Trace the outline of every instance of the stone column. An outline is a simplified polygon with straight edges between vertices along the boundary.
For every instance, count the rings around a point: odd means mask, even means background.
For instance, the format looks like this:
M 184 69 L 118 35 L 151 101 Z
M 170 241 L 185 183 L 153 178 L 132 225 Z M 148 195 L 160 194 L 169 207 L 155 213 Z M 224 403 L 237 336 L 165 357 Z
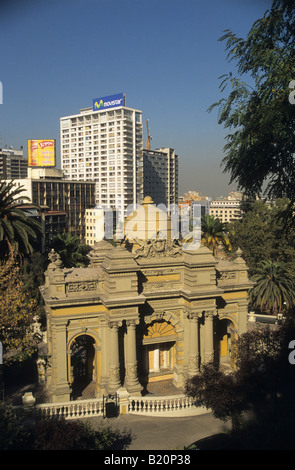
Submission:
M 108 342 L 109 326 L 107 322 L 102 322 L 101 325 L 100 329 L 101 335 L 101 375 L 99 385 L 100 391 L 100 395 L 102 396 L 106 394 L 107 394 L 107 387 L 108 379 L 109 365 L 108 360 L 109 356 L 108 349 Z
M 214 358 L 214 348 L 213 333 L 214 335 L 213 328 L 213 324 L 214 312 L 212 311 L 206 311 L 205 314 L 205 341 L 204 362 L 207 363 L 212 362 Z
M 95 381 L 95 397 L 99 397 L 100 395 L 101 388 L 100 383 L 102 371 L 101 362 L 101 349 L 96 345 L 94 345 L 95 350 L 94 365 L 94 372 L 93 377 Z
M 244 299 L 240 299 L 238 303 L 238 318 L 237 333 L 240 335 L 246 332 L 247 331 L 248 323 L 248 298 Z
M 192 376 L 196 375 L 199 371 L 199 327 L 198 314 L 191 314 L 190 321 L 190 342 L 189 365 L 189 375 Z
M 70 400 L 70 395 L 71 391 L 68 379 L 68 358 L 67 349 L 66 326 L 63 322 L 59 324 L 55 324 L 55 336 L 56 344 L 54 350 L 54 355 L 53 359 L 54 365 L 54 386 L 52 383 L 52 402 L 62 401 L 66 401 Z
M 142 387 L 138 380 L 137 358 L 136 343 L 136 325 L 139 322 L 135 320 L 129 320 L 126 322 L 127 328 L 127 332 L 125 346 L 125 383 L 124 385 L 129 393 L 136 394 L 140 394 Z
M 108 389 L 109 393 L 115 393 L 121 385 L 120 378 L 119 354 L 119 350 L 118 331 L 119 327 L 118 322 L 110 322 L 109 327 L 110 325 L 110 331 L 109 352 L 110 356 L 109 363 L 109 374 Z
M 67 350 L 67 375 L 69 384 L 71 384 L 72 386 L 73 380 L 73 371 L 71 367 L 71 352 L 72 354 L 71 348 Z

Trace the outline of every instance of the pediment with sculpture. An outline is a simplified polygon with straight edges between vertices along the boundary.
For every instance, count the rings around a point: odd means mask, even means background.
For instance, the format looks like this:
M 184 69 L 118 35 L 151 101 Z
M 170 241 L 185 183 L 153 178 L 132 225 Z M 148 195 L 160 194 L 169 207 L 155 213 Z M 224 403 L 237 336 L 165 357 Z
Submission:
M 174 258 L 183 255 L 183 249 L 178 240 L 174 240 L 162 238 L 157 234 L 157 237 L 154 239 L 150 239 L 142 240 L 136 239 L 135 241 L 140 247 L 134 250 L 134 259 L 141 258 L 145 258 L 172 257 Z

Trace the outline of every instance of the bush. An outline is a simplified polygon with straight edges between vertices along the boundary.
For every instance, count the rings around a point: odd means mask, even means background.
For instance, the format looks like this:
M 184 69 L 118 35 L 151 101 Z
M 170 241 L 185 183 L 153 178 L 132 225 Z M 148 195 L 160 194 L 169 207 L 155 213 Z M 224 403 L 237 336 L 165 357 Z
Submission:
M 29 433 L 25 429 L 22 422 L 22 418 L 18 417 L 11 406 L 0 404 L 0 450 L 16 450 L 26 449 L 29 437 Z
M 4 405 L 0 405 L 0 450 L 125 450 L 131 442 L 131 434 L 127 431 L 114 430 L 108 426 L 102 426 L 98 429 L 94 429 L 88 421 L 67 421 L 63 419 L 52 418 L 42 420 L 31 426 L 30 429 L 26 429 L 23 423 L 22 418 L 17 415 L 11 406 Z
M 37 423 L 32 432 L 33 449 L 36 450 L 124 450 L 131 441 L 131 437 L 126 431 L 122 433 L 118 431 L 114 431 L 109 427 L 103 427 L 96 431 L 89 422 L 77 421 L 70 421 L 51 419 L 47 419 Z

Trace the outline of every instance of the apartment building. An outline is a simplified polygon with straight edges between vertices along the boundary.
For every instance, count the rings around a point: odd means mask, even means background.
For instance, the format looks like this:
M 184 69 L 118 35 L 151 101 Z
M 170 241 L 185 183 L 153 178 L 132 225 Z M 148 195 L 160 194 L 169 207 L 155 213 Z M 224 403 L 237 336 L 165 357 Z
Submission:
M 0 148 L 0 174 L 4 179 L 11 180 L 18 178 L 26 178 L 27 174 L 28 164 L 28 160 L 23 155 L 23 149 L 21 148 L 17 150 L 11 147 L 9 148 Z
M 149 196 L 151 197 L 156 205 L 163 204 L 167 207 L 172 204 L 178 204 L 178 155 L 176 155 L 175 150 L 170 148 L 162 148 L 155 150 L 143 149 L 143 177 L 144 197 Z
M 227 199 L 219 200 L 215 200 L 210 203 L 209 214 L 214 216 L 214 217 L 219 219 L 222 223 L 230 222 L 234 220 L 239 219 L 241 216 L 240 204 L 240 200 L 236 199 L 231 199 Z
M 95 206 L 95 183 L 91 181 L 73 181 L 65 179 L 62 171 L 54 168 L 44 168 L 36 169 L 28 168 L 28 177 L 24 179 L 15 179 L 16 186 L 22 186 L 24 189 L 23 195 L 28 197 L 32 203 L 40 206 L 45 213 L 51 211 L 65 212 L 66 216 L 66 221 L 65 230 L 80 237 L 81 241 L 85 241 L 85 219 L 86 209 L 90 208 Z
M 85 230 L 86 228 L 85 242 L 87 245 L 92 246 L 97 242 L 102 240 L 105 238 L 109 239 L 113 239 L 115 227 L 116 227 L 116 217 L 117 213 L 110 210 L 104 209 L 106 208 L 96 206 L 96 207 L 86 210 L 86 216 Z
M 66 178 L 72 181 L 94 181 L 96 185 L 96 204 L 105 205 L 125 214 L 127 206 L 142 202 L 143 198 L 142 152 L 143 146 L 142 112 L 125 106 L 125 96 L 120 94 L 120 99 L 113 99 L 114 96 L 93 100 L 93 107 L 81 109 L 79 114 L 62 117 L 60 121 L 61 167 Z

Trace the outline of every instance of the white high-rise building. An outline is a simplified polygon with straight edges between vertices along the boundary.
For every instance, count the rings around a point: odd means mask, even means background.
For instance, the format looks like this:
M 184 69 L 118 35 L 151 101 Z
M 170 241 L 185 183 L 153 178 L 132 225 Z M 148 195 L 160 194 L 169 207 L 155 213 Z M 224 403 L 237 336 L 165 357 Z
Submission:
M 93 101 L 93 106 L 80 110 L 80 114 L 60 118 L 61 166 L 65 176 L 71 180 L 96 181 L 96 204 L 110 207 L 124 213 L 129 205 L 141 203 L 143 198 L 143 175 L 141 171 L 143 143 L 142 112 L 125 106 L 125 95 L 114 95 Z

